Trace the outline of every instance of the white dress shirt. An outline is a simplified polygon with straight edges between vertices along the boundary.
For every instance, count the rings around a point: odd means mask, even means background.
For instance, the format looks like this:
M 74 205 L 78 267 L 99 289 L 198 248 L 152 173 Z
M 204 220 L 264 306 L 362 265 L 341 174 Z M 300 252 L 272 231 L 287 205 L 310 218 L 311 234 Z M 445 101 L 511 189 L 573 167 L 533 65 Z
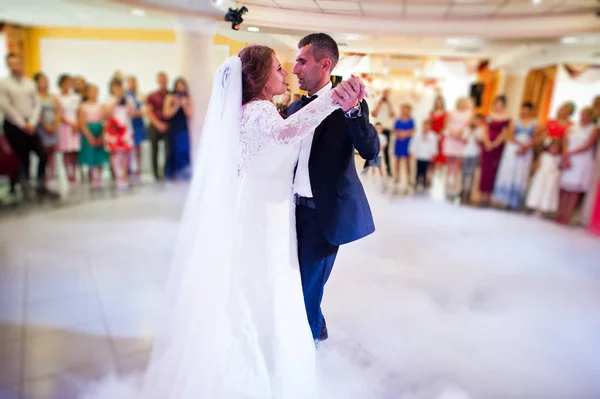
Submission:
M 378 111 L 377 117 L 374 118 L 375 122 L 381 123 L 383 128 L 389 130 L 393 130 L 395 123 L 396 119 L 392 116 L 390 116 L 390 111 L 393 111 L 388 102 L 384 102 L 380 107 Z
M 417 160 L 426 161 L 430 161 L 437 155 L 438 151 L 438 137 L 436 133 L 432 131 L 425 132 L 421 131 L 416 132 L 411 139 L 409 146 L 409 150 L 410 154 L 414 156 Z
M 294 182 L 294 193 L 302 197 L 311 198 L 313 197 L 312 186 L 311 188 L 309 169 L 309 162 L 314 135 L 314 131 L 306 136 L 301 142 L 297 167 Z M 330 83 L 314 94 L 317 96 L 322 96 L 329 92 L 332 88 L 332 84 Z
M 480 143 L 483 138 L 483 133 L 480 127 L 473 130 L 469 127 L 464 130 L 463 136 L 463 140 L 467 140 L 466 141 L 463 151 L 463 157 L 479 157 L 481 151 L 480 147 Z
M 41 105 L 35 84 L 31 79 L 24 77 L 18 79 L 12 76 L 0 80 L 0 110 L 4 113 L 4 118 L 16 126 L 22 129 L 28 123 L 35 127 L 38 123 L 41 111 Z

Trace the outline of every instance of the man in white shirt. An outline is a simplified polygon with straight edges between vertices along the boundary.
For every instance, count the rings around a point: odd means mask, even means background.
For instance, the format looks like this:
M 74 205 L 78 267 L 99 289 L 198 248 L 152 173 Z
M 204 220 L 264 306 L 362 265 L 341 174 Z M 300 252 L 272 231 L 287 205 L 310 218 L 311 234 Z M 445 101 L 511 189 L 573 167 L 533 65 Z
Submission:
M 47 156 L 44 150 L 39 137 L 36 133 L 36 128 L 39 120 L 41 109 L 40 101 L 35 84 L 32 80 L 24 76 L 24 63 L 21 54 L 9 53 L 6 58 L 7 65 L 10 72 L 10 76 L 0 81 L 0 108 L 4 116 L 4 133 L 12 149 L 17 155 L 21 162 L 20 176 L 25 196 L 29 197 L 28 185 L 30 160 L 30 152 L 35 152 L 39 159 L 38 168 L 38 194 L 58 197 L 55 193 L 48 191 L 45 185 L 45 172 L 47 161 Z
M 317 342 L 328 338 L 328 333 L 320 305 L 326 283 L 332 270 L 339 246 L 359 239 L 372 233 L 375 228 L 367 199 L 357 174 L 354 159 L 355 148 L 364 159 L 374 159 L 379 151 L 378 134 L 369 122 L 369 110 L 365 101 L 360 101 L 362 88 L 353 86 L 345 94 L 341 110 L 334 111 L 313 133 L 302 140 L 294 183 L 294 190 L 296 202 L 296 223 L 298 242 L 298 255 L 307 315 L 313 337 Z M 286 115 L 292 115 L 318 96 L 326 94 L 332 88 L 331 73 L 339 59 L 339 52 L 335 40 L 326 34 L 311 34 L 300 41 L 294 72 L 298 78 L 301 89 L 307 91 L 308 95 L 290 105 Z

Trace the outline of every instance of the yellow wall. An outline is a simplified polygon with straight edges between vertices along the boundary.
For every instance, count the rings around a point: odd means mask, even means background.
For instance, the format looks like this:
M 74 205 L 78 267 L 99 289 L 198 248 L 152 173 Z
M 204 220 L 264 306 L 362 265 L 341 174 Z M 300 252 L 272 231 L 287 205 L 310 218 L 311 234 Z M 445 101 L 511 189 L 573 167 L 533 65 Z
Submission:
M 26 41 L 24 50 L 26 66 L 26 74 L 31 75 L 41 69 L 40 41 L 47 38 L 80 40 L 97 40 L 161 42 L 176 42 L 176 33 L 172 30 L 153 30 L 119 29 L 83 28 L 43 27 L 32 27 L 26 29 Z M 214 44 L 219 45 L 228 45 L 230 48 L 230 55 L 236 55 L 247 44 L 217 34 L 214 38 Z

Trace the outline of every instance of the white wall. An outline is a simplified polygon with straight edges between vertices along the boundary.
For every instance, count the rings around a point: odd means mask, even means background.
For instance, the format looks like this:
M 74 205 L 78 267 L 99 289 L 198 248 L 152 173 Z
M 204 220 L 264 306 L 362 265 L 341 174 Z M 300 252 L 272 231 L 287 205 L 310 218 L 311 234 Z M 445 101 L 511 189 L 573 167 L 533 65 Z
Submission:
M 100 92 L 99 96 L 101 100 L 106 98 L 108 94 L 108 84 L 116 69 L 127 75 L 134 74 L 138 80 L 139 91 L 144 95 L 154 90 L 156 86 L 156 72 L 165 71 L 173 81 L 180 71 L 178 47 L 175 43 L 166 43 L 131 41 L 78 40 L 68 39 L 42 39 L 40 45 L 42 71 L 48 75 L 53 92 L 58 92 L 57 79 L 61 74 L 82 75 L 91 82 L 97 85 Z M 210 78 L 218 66 L 229 54 L 229 46 L 214 45 L 212 57 L 214 63 Z
M 573 117 L 574 122 L 578 120 L 578 113 L 583 108 L 591 105 L 594 97 L 600 94 L 600 78 L 594 81 L 590 81 L 584 78 L 576 79 L 571 78 L 561 65 L 558 69 L 554 87 L 551 107 L 549 116 L 553 118 L 562 103 L 569 101 L 575 102 L 576 108 L 576 113 Z
M 512 118 L 517 118 L 519 114 L 523 97 L 523 92 L 525 87 L 526 79 L 526 75 L 517 75 L 507 74 L 505 78 L 504 87 L 502 92 L 507 98 L 507 110 L 509 114 Z

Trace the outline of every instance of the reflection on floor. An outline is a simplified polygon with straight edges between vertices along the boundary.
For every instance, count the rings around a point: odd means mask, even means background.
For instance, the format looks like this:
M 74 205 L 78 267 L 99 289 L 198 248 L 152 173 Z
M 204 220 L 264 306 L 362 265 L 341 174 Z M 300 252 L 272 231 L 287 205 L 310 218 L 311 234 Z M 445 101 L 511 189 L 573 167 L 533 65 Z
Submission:
M 369 189 L 378 229 L 376 235 L 342 248 L 326 292 L 325 307 L 331 337 L 327 345 L 346 349 L 347 355 L 374 365 L 385 374 L 385 383 L 394 392 L 389 398 L 436 398 L 443 389 L 454 386 L 466 391 L 471 398 L 599 398 L 600 390 L 600 242 L 579 229 L 561 227 L 547 221 L 499 211 L 462 208 L 421 196 L 405 197 L 385 195 L 375 183 Z M 153 325 L 160 308 L 163 282 L 167 272 L 185 186 L 147 187 L 74 206 L 34 211 L 1 219 L 0 248 L 0 399 L 75 399 L 80 386 L 111 371 L 124 374 L 143 370 L 150 351 Z

